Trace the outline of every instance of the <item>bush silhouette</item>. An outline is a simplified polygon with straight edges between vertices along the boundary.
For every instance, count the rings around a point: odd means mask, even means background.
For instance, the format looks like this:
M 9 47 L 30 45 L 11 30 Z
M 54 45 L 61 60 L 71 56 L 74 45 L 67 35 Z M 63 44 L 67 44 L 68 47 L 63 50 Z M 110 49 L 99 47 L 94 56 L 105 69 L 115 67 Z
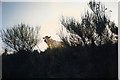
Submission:
M 22 24 L 15 25 L 14 27 L 6 29 L 6 30 L 1 31 L 1 37 L 3 42 L 8 46 L 14 50 L 18 51 L 23 50 L 27 50 L 25 51 L 29 50 L 32 51 L 33 49 L 37 44 L 39 40 L 38 37 L 39 29 L 37 26 L 36 28 L 32 27 L 29 26 L 21 23 Z
M 83 45 L 78 43 L 84 42 L 84 45 L 92 45 L 90 44 L 99 45 L 97 46 L 107 43 L 116 43 L 118 40 L 117 41 L 118 35 L 117 36 L 118 30 L 117 32 L 118 28 L 119 27 L 116 27 L 115 23 L 110 20 L 110 17 L 109 19 L 107 12 L 106 14 L 107 8 L 100 2 L 90 1 L 88 4 L 89 8 L 93 11 L 92 12 L 86 11 L 84 15 L 81 17 L 82 21 L 80 22 L 77 21 L 73 18 L 66 17 L 68 18 L 62 17 L 61 21 L 62 27 L 62 28 L 59 34 L 60 38 L 66 43 L 66 42 L 71 46 L 70 44 L 76 44 Z M 69 42 L 70 39 L 71 41 L 71 38 L 68 38 L 71 37 L 72 35 L 73 34 L 77 35 L 82 39 L 76 43 L 74 42 Z M 70 34 L 69 37 L 66 36 L 62 33 L 64 32 L 63 30 L 63 26 L 66 30 L 69 34 Z M 72 41 L 76 40 L 74 39 L 79 39 L 79 38 L 74 36 Z

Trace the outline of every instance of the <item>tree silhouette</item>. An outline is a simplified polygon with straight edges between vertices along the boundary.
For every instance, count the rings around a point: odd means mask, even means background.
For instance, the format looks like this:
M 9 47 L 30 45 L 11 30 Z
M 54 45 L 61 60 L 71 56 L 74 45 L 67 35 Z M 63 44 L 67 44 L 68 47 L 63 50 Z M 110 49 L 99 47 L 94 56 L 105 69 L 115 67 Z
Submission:
M 95 30 L 96 28 L 95 32 L 99 35 L 97 36 L 100 37 L 100 44 L 102 44 L 103 42 L 103 44 L 108 42 L 109 44 L 109 42 L 113 43 L 113 40 L 116 38 L 114 37 L 113 39 L 114 34 L 117 35 L 117 30 L 118 30 L 114 22 L 111 21 L 109 15 L 105 12 L 108 11 L 109 11 L 110 14 L 111 10 L 107 10 L 109 9 L 104 6 L 106 5 L 104 5 L 100 2 L 90 1 L 88 4 L 89 8 L 91 9 L 93 13 L 92 12 L 91 23 L 94 27 L 95 25 Z
M 110 21 L 109 15 L 105 12 L 109 10 L 100 2 L 90 1 L 88 4 L 89 7 L 92 12 L 88 11 L 87 10 L 83 16 L 81 16 L 81 22 L 79 22 L 72 18 L 66 17 L 68 18 L 62 17 L 61 22 L 62 26 L 63 26 L 67 29 L 68 33 L 70 33 L 78 35 L 84 43 L 86 45 L 92 45 L 90 44 L 100 45 L 104 44 L 108 42 L 109 43 L 116 43 L 117 41 L 117 37 L 118 31 L 117 33 L 118 28 L 116 26 L 114 22 Z
M 16 25 L 11 28 L 5 29 L 7 30 L 2 30 L 1 33 L 1 37 L 3 42 L 8 46 L 13 49 L 17 51 L 24 50 L 28 51 L 32 51 L 33 49 L 37 44 L 39 40 L 38 38 L 39 28 L 37 27 L 31 27 L 27 25 L 21 23 L 21 24 Z
M 62 26 L 59 33 L 59 36 L 67 46 L 71 46 L 84 45 L 82 38 L 81 40 L 82 32 L 80 30 L 80 25 L 81 27 L 80 23 L 75 20 L 76 19 L 70 18 L 66 18 L 62 17 L 61 22 Z M 63 30 L 64 28 L 65 26 L 65 29 L 68 34 L 66 36 L 63 31 L 65 30 Z

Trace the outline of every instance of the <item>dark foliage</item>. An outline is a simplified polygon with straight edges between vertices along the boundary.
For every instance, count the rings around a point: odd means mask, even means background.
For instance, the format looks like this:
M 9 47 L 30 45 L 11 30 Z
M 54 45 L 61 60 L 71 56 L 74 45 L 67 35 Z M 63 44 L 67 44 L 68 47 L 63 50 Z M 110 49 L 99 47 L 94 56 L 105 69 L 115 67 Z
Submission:
M 85 47 L 87 45 L 95 44 L 99 46 L 100 45 L 107 43 L 115 43 L 117 42 L 118 32 L 118 28 L 114 22 L 110 20 L 109 16 L 110 15 L 105 12 L 109 10 L 100 2 L 90 1 L 88 4 L 88 6 L 92 12 L 88 11 L 87 10 L 83 16 L 81 16 L 81 22 L 77 21 L 76 20 L 76 19 L 68 17 L 61 17 L 63 18 L 59 21 L 61 21 L 62 27 L 64 27 L 68 33 L 78 35 L 81 39 L 80 41 L 79 39 L 77 43 L 73 42 L 73 38 L 75 41 L 75 38 L 78 39 L 78 37 L 76 37 L 72 38 L 72 42 L 70 42 L 70 44 L 67 44 L 71 46 L 71 44 L 77 44 L 81 45 L 83 45 L 78 43 L 84 43 Z M 61 28 L 61 32 L 59 34 L 60 38 L 66 43 L 66 42 L 69 43 L 69 40 L 71 40 L 71 38 L 66 39 L 66 37 L 63 33 L 63 31 Z M 70 37 L 72 36 L 70 35 L 69 35 Z M 110 14 L 110 11 L 109 12 Z
M 23 23 L 16 25 L 10 28 L 5 29 L 1 31 L 1 36 L 0 36 L 2 39 L 2 40 L 7 46 L 16 51 L 24 50 L 28 51 L 26 50 L 31 50 L 32 51 L 35 46 L 36 46 L 39 41 L 38 36 L 39 32 L 39 28 L 37 27 L 31 27 L 25 24 L 21 24 Z
M 35 52 L 25 51 L 20 51 L 16 53 L 9 55 L 3 55 L 2 60 L 3 60 L 3 64 L 2 66 L 3 70 L 2 74 L 3 78 L 49 78 L 59 78 L 63 77 L 64 78 L 68 77 L 71 78 L 71 77 L 76 78 L 109 78 L 114 79 L 112 78 L 117 78 L 118 72 L 118 61 L 117 63 L 118 57 L 118 44 L 105 44 L 101 46 L 89 45 L 91 46 L 86 46 L 80 47 L 82 46 L 74 47 L 70 47 L 58 49 L 48 49 L 44 52 L 38 53 L 40 52 L 34 51 Z

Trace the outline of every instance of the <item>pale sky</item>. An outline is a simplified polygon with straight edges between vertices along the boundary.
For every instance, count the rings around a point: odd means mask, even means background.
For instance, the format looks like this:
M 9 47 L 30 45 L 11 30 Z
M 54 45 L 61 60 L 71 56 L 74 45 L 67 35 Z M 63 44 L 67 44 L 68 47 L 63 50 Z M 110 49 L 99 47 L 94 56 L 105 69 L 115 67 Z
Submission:
M 81 14 L 84 14 L 85 12 L 85 10 L 90 10 L 87 5 L 87 4 L 89 1 L 87 0 L 85 3 L 84 1 L 80 2 L 76 1 L 77 2 L 58 2 L 55 0 L 50 1 L 52 2 L 12 2 L 8 2 L 8 0 L 2 0 L 2 6 L 1 5 L 0 3 L 0 7 L 2 7 L 2 8 L 2 27 L 0 29 L 4 29 L 20 23 L 22 22 L 23 23 L 27 24 L 31 26 L 39 26 L 41 27 L 40 32 L 40 36 L 42 37 L 46 35 L 48 35 L 52 36 L 53 39 L 58 40 L 59 40 L 59 38 L 56 34 L 58 29 L 59 29 L 60 24 L 59 20 L 61 17 L 62 16 L 72 17 L 78 20 L 80 20 L 81 16 Z M 118 3 L 113 0 L 109 0 L 111 1 L 101 2 L 110 10 L 112 10 L 111 16 L 111 20 L 115 21 L 116 25 L 118 24 Z M 42 44 L 41 41 L 38 46 L 43 50 L 46 49 L 46 45 L 47 46 L 42 40 Z M 2 44 L 1 40 L 0 39 L 0 44 Z M 0 45 L 0 51 L 1 49 L 2 45 L 1 47 Z M 59 1 L 61 0 L 57 0 Z M 53 3 L 52 1 L 54 1 Z M 1 19 L 0 21 L 1 23 Z

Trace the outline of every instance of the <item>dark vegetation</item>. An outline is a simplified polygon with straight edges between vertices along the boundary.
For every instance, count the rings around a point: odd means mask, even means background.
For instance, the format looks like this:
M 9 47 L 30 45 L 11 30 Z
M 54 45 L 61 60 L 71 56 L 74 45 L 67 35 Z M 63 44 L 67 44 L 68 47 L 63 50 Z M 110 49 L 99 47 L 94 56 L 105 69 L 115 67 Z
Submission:
M 118 28 L 115 24 L 114 22 L 110 21 L 105 12 L 107 8 L 99 2 L 90 1 L 88 5 L 92 11 L 92 13 L 91 14 L 88 10 L 82 18 L 81 16 L 82 22 L 79 22 L 72 18 L 66 18 L 62 17 L 61 24 L 63 25 L 61 30 L 59 36 L 64 43 L 66 47 L 58 48 L 49 48 L 44 52 L 40 52 L 40 54 L 37 50 L 33 50 L 34 47 L 37 43 L 38 40 L 37 37 L 30 37 L 26 37 L 23 35 L 30 35 L 29 32 L 32 32 L 30 31 L 29 30 L 27 34 L 25 31 L 24 33 L 24 29 L 16 32 L 16 30 L 11 34 L 14 38 L 12 38 L 5 33 L 9 34 L 9 30 L 12 30 L 8 28 L 8 32 L 3 31 L 3 37 L 2 35 L 3 42 L 7 43 L 6 42 L 6 39 L 8 43 L 12 44 L 13 47 L 10 47 L 16 51 L 13 54 L 7 55 L 7 51 L 5 48 L 5 51 L 2 56 L 4 56 L 2 58 L 3 62 L 2 67 L 3 72 L 2 73 L 3 78 L 62 78 L 98 78 L 117 79 L 118 77 L 118 42 L 117 38 L 118 32 L 117 33 Z M 15 32 L 19 34 L 18 32 L 23 32 L 22 35 L 25 37 L 21 38 L 22 37 L 18 38 L 14 33 Z M 15 41 L 19 40 L 18 41 L 20 40 L 22 44 L 21 44 L 20 43 L 21 47 L 17 47 L 17 51 L 15 46 L 20 46 L 16 43 L 15 45 Z M 63 29 L 64 27 L 69 35 L 64 35 Z M 26 39 L 26 43 L 25 41 L 21 39 Z M 110 29 L 111 33 L 107 30 Z M 33 44 L 35 45 L 33 46 L 31 47 L 32 43 Z M 29 47 L 29 43 L 31 43 L 30 47 Z M 26 45 L 22 45 L 25 43 L 27 44 Z M 27 38 L 29 39 L 27 43 L 27 39 Z M 31 36 L 35 35 L 31 34 Z M 16 36 L 15 40 L 14 36 Z M 22 28 L 24 27 L 19 27 Z M 27 31 L 27 26 L 26 29 Z
M 1 32 L 1 36 L 2 40 L 7 46 L 16 51 L 24 50 L 27 51 L 33 51 L 33 49 L 37 44 L 39 41 L 38 36 L 39 32 L 39 28 L 37 27 L 33 28 L 35 27 L 31 27 L 22 23 L 17 25 L 16 25 L 11 28 L 5 29 L 7 30 L 2 30 Z
M 7 55 L 3 56 L 3 62 L 2 66 L 3 70 L 2 75 L 3 73 L 3 78 L 48 78 L 46 77 L 53 78 L 51 77 L 60 78 L 62 77 L 65 78 L 67 77 L 72 78 L 70 77 L 75 78 L 109 78 L 114 79 L 112 78 L 117 78 L 118 72 L 118 64 L 117 60 L 118 60 L 117 48 L 118 48 L 117 44 L 106 44 L 98 47 L 93 45 L 84 47 L 71 47 L 64 49 L 59 49 L 49 50 L 49 49 L 44 52 L 39 54 L 37 51 L 32 52 L 24 51 L 20 51 L 12 55 Z

